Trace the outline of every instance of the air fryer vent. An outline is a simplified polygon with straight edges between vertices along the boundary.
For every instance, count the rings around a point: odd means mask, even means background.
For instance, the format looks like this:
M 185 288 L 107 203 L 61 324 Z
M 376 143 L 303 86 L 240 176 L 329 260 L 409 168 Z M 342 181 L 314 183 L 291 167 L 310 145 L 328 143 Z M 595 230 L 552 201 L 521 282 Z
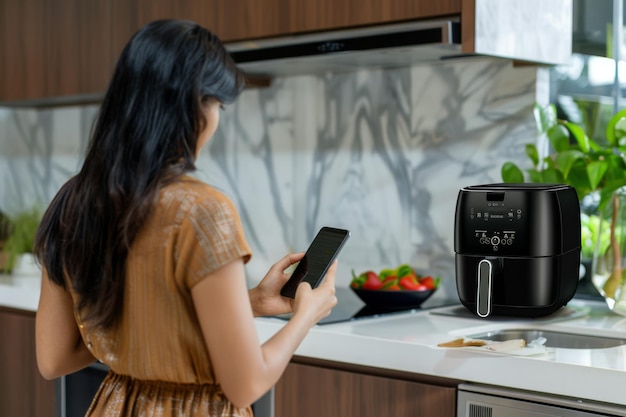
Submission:
M 469 403 L 469 410 L 468 417 L 492 417 L 492 408 L 487 406 Z

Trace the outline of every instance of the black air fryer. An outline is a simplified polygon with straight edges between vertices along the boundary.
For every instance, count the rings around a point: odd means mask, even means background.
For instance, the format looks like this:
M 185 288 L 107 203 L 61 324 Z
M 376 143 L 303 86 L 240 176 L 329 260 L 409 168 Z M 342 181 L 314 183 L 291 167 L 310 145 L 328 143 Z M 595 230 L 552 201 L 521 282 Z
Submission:
M 579 277 L 581 242 L 580 207 L 575 189 L 567 185 L 526 183 L 520 184 L 507 184 L 503 183 L 471 186 L 460 189 L 457 201 L 455 221 L 455 254 L 457 290 L 461 303 L 477 316 L 484 317 L 496 315 L 535 317 L 549 315 L 565 305 L 573 296 L 576 290 Z

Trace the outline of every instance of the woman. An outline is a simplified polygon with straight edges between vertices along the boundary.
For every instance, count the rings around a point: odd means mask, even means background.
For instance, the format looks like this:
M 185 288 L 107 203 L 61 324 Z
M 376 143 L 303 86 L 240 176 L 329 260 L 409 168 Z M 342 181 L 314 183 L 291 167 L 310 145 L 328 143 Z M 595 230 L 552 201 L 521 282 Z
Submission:
M 37 235 L 35 250 L 44 272 L 36 323 L 37 360 L 41 375 L 49 379 L 72 373 L 99 359 L 111 369 L 94 399 L 87 416 L 251 416 L 250 405 L 275 384 L 311 326 L 330 313 L 335 304 L 335 263 L 318 289 L 300 284 L 294 301 L 279 297 L 279 290 L 288 278 L 284 271 L 302 258 L 303 253 L 288 255 L 272 266 L 257 288 L 247 291 L 244 268 L 251 255 L 235 207 L 225 195 L 188 175 L 199 152 L 217 129 L 221 105 L 235 101 L 243 86 L 243 77 L 216 36 L 190 21 L 164 20 L 150 23 L 135 34 L 122 53 L 100 109 L 82 169 L 61 188 L 47 210 Z M 280 314 L 293 311 L 292 319 L 264 345 L 259 344 L 253 316 Z

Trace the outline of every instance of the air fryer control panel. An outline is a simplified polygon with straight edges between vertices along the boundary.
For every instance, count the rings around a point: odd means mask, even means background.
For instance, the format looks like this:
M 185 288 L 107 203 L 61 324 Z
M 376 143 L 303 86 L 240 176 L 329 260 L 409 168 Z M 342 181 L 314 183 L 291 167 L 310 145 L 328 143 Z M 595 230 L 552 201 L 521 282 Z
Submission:
M 508 195 L 506 199 L 504 193 L 486 193 L 481 196 L 469 199 L 464 215 L 465 230 L 470 231 L 472 237 L 466 236 L 477 252 L 491 252 L 495 254 L 506 254 L 511 251 L 520 251 L 516 248 L 524 248 L 527 243 L 526 234 L 526 208 L 522 201 L 514 196 Z
M 492 184 L 488 185 L 467 187 L 460 191 L 457 202 L 455 222 L 455 250 L 456 254 L 495 256 L 551 256 L 560 254 L 580 247 L 580 224 L 579 205 L 575 190 L 568 186 L 539 184 Z

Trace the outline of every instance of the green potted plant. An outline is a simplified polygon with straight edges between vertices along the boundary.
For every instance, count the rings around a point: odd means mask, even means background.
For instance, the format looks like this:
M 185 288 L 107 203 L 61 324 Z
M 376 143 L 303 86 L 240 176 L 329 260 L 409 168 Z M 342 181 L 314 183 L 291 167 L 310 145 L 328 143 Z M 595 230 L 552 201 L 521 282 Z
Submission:
M 10 221 L 7 215 L 0 210 L 0 273 L 8 272 L 8 261 L 9 257 L 7 253 L 3 251 L 6 239 L 7 239 L 10 233 Z
M 35 236 L 42 217 L 41 210 L 35 207 L 22 211 L 12 216 L 8 216 L 8 236 L 3 246 L 2 251 L 8 255 L 7 270 L 15 272 L 15 269 L 20 266 L 25 267 L 29 264 L 33 264 L 32 253 L 34 245 Z
M 592 280 L 611 308 L 620 297 L 624 297 L 624 309 L 622 313 L 626 315 L 626 285 L 623 260 L 626 245 L 622 240 L 626 235 L 621 233 L 622 220 L 626 222 L 626 212 L 622 213 L 626 205 L 626 109 L 619 111 L 612 116 L 607 124 L 604 138 L 600 141 L 591 139 L 583 127 L 575 123 L 557 118 L 555 106 L 551 104 L 545 107 L 535 104 L 534 114 L 539 132 L 546 135 L 552 147 L 552 152 L 542 158 L 535 144 L 526 144 L 525 151 L 532 164 L 532 168 L 523 171 L 515 164 L 509 161 L 503 164 L 501 174 L 504 182 L 525 182 L 526 177 L 532 182 L 568 184 L 575 189 L 581 202 L 587 196 L 596 196 L 597 210 L 583 221 L 582 245 L 583 249 L 590 244 L 587 240 L 591 239 L 594 247 L 593 267 L 594 271 Z M 603 223 L 609 227 L 602 228 Z

